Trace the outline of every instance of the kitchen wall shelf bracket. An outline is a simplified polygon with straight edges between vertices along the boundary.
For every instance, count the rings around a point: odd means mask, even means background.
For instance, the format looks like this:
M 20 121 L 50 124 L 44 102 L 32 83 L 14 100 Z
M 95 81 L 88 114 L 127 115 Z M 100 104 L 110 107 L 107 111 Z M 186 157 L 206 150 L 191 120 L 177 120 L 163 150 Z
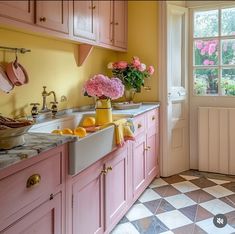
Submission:
M 80 44 L 78 48 L 79 52 L 78 65 L 79 66 L 80 66 L 85 62 L 87 58 L 91 53 L 93 49 L 93 46 L 88 44 Z
M 4 50 L 11 51 L 16 52 L 14 53 L 18 52 L 23 54 L 27 52 L 31 52 L 31 50 L 30 49 L 22 48 L 18 48 L 10 47 L 0 46 L 0 50 Z

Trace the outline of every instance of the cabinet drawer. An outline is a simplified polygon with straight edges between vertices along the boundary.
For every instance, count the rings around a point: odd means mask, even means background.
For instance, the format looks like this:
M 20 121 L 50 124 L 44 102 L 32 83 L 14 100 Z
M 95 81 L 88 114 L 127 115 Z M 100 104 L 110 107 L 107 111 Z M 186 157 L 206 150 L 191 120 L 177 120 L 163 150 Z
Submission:
M 147 129 L 154 128 L 156 128 L 159 124 L 159 109 L 155 109 L 153 110 L 148 112 L 147 115 Z
M 45 156 L 50 156 L 45 159 L 39 162 L 12 175 L 5 178 L 0 181 L 0 208 L 0 228 L 10 222 L 14 221 L 18 216 L 17 212 L 21 213 L 36 206 L 48 193 L 48 198 L 62 182 L 61 167 L 62 169 L 62 151 L 56 150 L 47 152 Z
M 133 123 L 134 123 L 135 133 L 136 136 L 145 132 L 146 125 L 145 122 L 145 115 L 142 115 L 135 117 Z

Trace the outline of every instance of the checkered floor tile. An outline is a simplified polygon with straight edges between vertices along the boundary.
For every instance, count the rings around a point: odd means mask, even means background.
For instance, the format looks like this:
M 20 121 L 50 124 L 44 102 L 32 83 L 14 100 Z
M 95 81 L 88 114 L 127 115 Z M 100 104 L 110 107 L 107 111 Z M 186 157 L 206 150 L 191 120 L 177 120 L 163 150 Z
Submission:
M 112 232 L 112 234 L 170 234 L 174 233 L 179 234 L 199 234 L 210 233 L 235 234 L 235 184 L 234 180 L 227 177 L 218 177 L 212 178 L 204 173 L 191 171 L 165 178 L 161 178 L 155 179 L 139 198 L 122 219 Z M 215 214 L 224 214 L 227 219 L 227 223 L 225 227 L 221 228 L 217 228 L 213 223 L 213 219 Z

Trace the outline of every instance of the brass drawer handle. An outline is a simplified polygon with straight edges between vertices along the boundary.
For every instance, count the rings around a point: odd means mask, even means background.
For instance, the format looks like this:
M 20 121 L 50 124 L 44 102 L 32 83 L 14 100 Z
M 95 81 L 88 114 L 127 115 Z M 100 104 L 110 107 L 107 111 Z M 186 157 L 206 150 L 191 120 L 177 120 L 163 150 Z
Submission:
M 89 9 L 93 9 L 92 10 L 96 9 L 96 6 L 94 4 L 93 6 L 89 6 Z
M 30 176 L 27 181 L 26 187 L 29 188 L 36 185 L 40 183 L 41 179 L 41 176 L 39 174 L 35 174 L 31 176 Z
M 155 116 L 152 116 L 152 120 L 155 120 Z
M 141 123 L 140 125 L 139 123 L 137 126 L 138 129 L 142 127 Z
M 114 24 L 117 26 L 120 24 L 117 22 Z
M 46 17 L 41 17 L 39 18 L 40 22 L 46 22 Z

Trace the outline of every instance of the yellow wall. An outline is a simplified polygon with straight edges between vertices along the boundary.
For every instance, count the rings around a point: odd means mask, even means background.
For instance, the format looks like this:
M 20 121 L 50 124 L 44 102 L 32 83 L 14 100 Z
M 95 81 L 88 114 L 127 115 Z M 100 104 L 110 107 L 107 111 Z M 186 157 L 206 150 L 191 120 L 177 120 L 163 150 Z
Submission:
M 59 108 L 61 109 L 89 104 L 93 102 L 92 98 L 85 97 L 81 94 L 82 86 L 85 80 L 94 74 L 98 73 L 111 74 L 106 68 L 108 62 L 126 59 L 130 61 L 133 55 L 140 57 L 141 60 L 148 65 L 153 65 L 157 71 L 157 1 L 128 1 L 128 53 L 119 53 L 100 48 L 95 48 L 83 66 L 79 67 L 76 64 L 78 46 L 69 42 L 31 35 L 6 29 L 0 28 L 0 45 L 15 47 L 25 47 L 31 49 L 31 53 L 19 54 L 19 61 L 26 69 L 29 75 L 29 84 L 19 87 L 15 87 L 11 94 L 6 94 L 0 91 L 0 112 L 4 115 L 11 115 L 16 116 L 23 113 L 30 114 L 31 107 L 28 105 L 32 102 L 42 102 L 41 91 L 42 93 L 42 86 L 47 85 L 47 91 L 54 90 L 59 100 L 62 95 L 67 96 L 68 101 L 64 103 L 59 102 Z M 156 101 L 158 98 L 158 80 L 156 72 L 145 84 L 151 86 L 152 90 L 148 92 L 144 90 L 134 98 L 137 101 Z M 3 64 L 14 60 L 14 53 L 0 51 L 0 63 Z M 52 97 L 48 100 L 52 101 Z
M 158 101 L 158 79 L 157 75 L 158 63 L 158 36 L 157 32 L 158 22 L 158 15 L 157 13 L 158 9 L 158 5 L 157 1 L 129 1 L 128 4 L 128 53 L 118 55 L 119 59 L 125 59 L 130 62 L 133 56 L 138 56 L 142 62 L 148 65 L 153 65 L 156 71 L 152 77 L 148 80 L 146 80 L 145 84 L 151 87 L 151 91 L 147 91 L 142 89 L 141 93 L 136 94 L 135 99 L 137 101 Z
M 47 85 L 47 91 L 55 91 L 59 100 L 62 95 L 66 95 L 69 101 L 59 104 L 60 109 L 84 105 L 92 102 L 92 98 L 84 97 L 81 92 L 84 81 L 96 73 L 106 73 L 106 67 L 108 62 L 117 59 L 116 52 L 99 48 L 95 48 L 84 64 L 80 68 L 76 64 L 76 59 L 78 55 L 78 45 L 67 42 L 17 32 L 0 28 L 0 45 L 15 47 L 25 47 L 31 49 L 32 52 L 24 54 L 19 54 L 19 62 L 24 66 L 28 73 L 29 77 L 29 84 L 15 88 L 8 95 L 0 91 L 0 113 L 7 115 L 11 115 L 16 116 L 26 111 L 29 115 L 31 107 L 28 105 L 32 102 L 38 102 L 42 103 L 42 98 L 41 94 L 42 90 L 42 86 Z M 0 51 L 0 63 L 3 65 L 14 60 L 14 53 Z M 52 101 L 52 97 L 47 100 Z

